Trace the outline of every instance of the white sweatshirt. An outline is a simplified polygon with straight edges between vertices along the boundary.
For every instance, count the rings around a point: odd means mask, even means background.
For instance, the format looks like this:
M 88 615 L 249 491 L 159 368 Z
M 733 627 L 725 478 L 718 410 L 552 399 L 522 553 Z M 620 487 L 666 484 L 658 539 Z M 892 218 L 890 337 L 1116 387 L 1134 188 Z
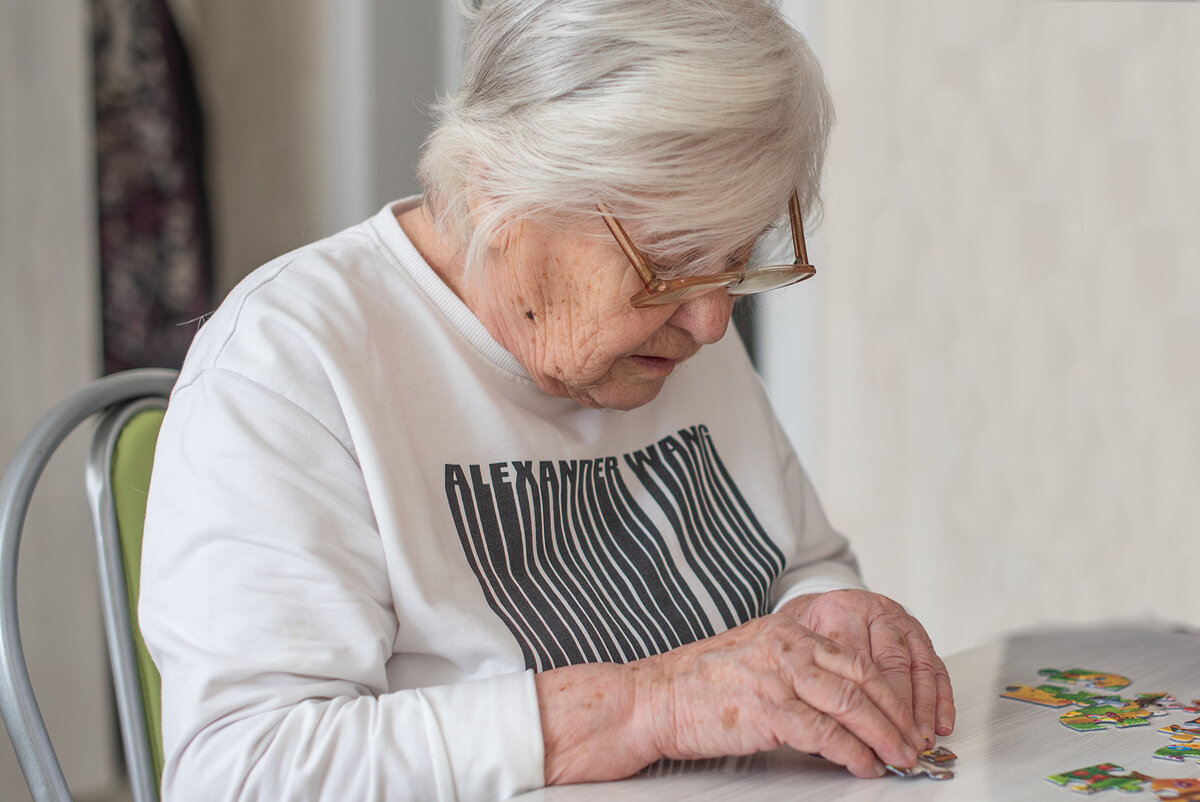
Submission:
M 420 199 L 392 204 L 364 223 L 274 260 L 244 280 L 199 332 L 175 389 L 158 443 L 146 524 L 139 614 L 145 638 L 163 677 L 164 799 L 262 800 L 494 799 L 543 785 L 543 749 L 533 672 L 585 661 L 626 662 L 719 632 L 771 610 L 795 594 L 862 586 L 845 540 L 831 529 L 735 334 L 679 366 L 655 401 L 630 412 L 595 411 L 544 393 L 418 255 L 394 217 Z

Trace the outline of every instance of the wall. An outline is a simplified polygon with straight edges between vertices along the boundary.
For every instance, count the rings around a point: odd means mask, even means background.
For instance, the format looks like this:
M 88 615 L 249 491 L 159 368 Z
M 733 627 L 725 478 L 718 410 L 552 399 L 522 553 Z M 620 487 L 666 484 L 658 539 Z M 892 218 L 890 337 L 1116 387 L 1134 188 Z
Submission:
M 99 368 L 97 285 L 95 266 L 90 72 L 84 4 L 70 0 L 0 3 L 0 361 L 5 379 L 0 382 L 0 465 L 5 465 L 27 431 L 53 403 L 96 376 Z M 32 680 L 72 791 L 87 794 L 109 785 L 116 775 L 114 726 L 101 628 L 94 551 L 83 488 L 85 435 L 70 439 L 46 471 L 27 520 L 18 579 L 23 642 Z M 0 801 L 29 798 L 6 733 L 0 729 Z
M 1197 610 L 1181 603 L 1200 563 L 1200 326 L 1200 50 L 1200 7 L 1169 3 L 1033 3 L 840 0 L 818 3 L 814 31 L 839 112 L 825 183 L 828 209 L 811 256 L 822 272 L 802 289 L 814 310 L 777 349 L 773 383 L 784 386 L 795 371 L 812 377 L 803 409 L 785 399 L 779 407 L 800 439 L 833 522 L 855 539 L 869 583 L 906 603 L 927 625 L 942 650 L 955 651 L 1007 630 L 1049 622 L 1165 619 L 1200 627 Z
M 172 5 L 188 40 L 207 117 L 217 283 L 221 297 L 248 272 L 271 258 L 366 218 L 389 200 L 419 191 L 412 168 L 428 127 L 427 106 L 439 93 L 457 32 L 449 2 L 396 3 L 389 0 L 263 0 L 251 4 L 233 0 L 177 0 Z

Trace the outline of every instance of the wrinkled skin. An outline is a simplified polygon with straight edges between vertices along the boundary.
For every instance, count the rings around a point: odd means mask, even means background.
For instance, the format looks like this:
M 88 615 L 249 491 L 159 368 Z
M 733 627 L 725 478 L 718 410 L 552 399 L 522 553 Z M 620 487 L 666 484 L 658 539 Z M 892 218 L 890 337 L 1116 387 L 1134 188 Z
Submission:
M 954 728 L 955 712 L 950 679 L 944 663 L 937 655 L 923 627 L 896 602 L 882 595 L 858 590 L 846 590 L 799 597 L 788 602 L 780 612 L 791 617 L 803 626 L 861 653 L 875 664 L 906 707 L 912 710 L 917 729 L 933 746 L 934 735 L 949 735 Z
M 442 242 L 424 205 L 400 214 L 399 222 L 424 258 L 488 329 L 489 333 L 523 365 L 539 388 L 553 396 L 570 398 L 587 407 L 629 410 L 654 400 L 673 368 L 725 334 L 734 300 L 722 290 L 686 302 L 643 309 L 632 308 L 628 299 L 644 285 L 611 236 L 586 236 L 527 221 L 512 226 L 491 248 L 482 273 L 467 281 L 455 256 Z M 597 216 L 592 234 L 605 232 Z
M 919 751 L 934 745 L 934 733 L 917 722 L 936 720 L 937 734 L 950 734 L 955 716 L 948 677 L 919 624 L 890 599 L 855 589 L 803 597 L 790 601 L 782 610 L 701 641 L 623 666 L 581 664 L 536 675 L 546 752 L 547 784 L 621 778 L 660 758 L 698 758 L 751 753 L 787 745 L 804 752 L 820 754 L 863 778 L 883 776 L 885 763 L 911 767 Z M 838 639 L 829 638 L 802 624 L 801 619 L 830 630 Z
M 918 752 L 953 729 L 954 708 L 948 675 L 920 624 L 889 598 L 854 589 L 795 598 L 777 612 L 706 639 L 626 665 L 584 663 L 535 675 L 545 749 L 545 776 L 548 784 L 618 779 L 662 758 L 699 758 L 751 753 L 784 745 L 822 755 L 864 778 L 883 775 L 883 762 L 911 767 Z M 400 223 L 423 257 L 546 393 L 596 408 L 633 409 L 654 399 L 674 367 L 726 333 L 733 300 L 721 290 L 681 303 L 637 310 L 627 301 L 643 285 L 614 242 L 528 223 L 515 226 L 491 247 L 483 274 L 468 282 L 422 206 L 400 214 Z

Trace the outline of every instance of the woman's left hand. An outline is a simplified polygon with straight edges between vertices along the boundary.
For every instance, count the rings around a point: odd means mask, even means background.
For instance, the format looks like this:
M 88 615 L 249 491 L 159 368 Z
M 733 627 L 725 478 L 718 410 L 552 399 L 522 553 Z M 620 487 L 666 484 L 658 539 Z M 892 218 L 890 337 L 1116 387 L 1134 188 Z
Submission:
M 934 735 L 949 735 L 953 730 L 956 714 L 949 674 L 921 624 L 890 598 L 869 591 L 849 589 L 803 596 L 789 601 L 778 611 L 793 618 L 803 626 L 845 646 L 859 650 L 873 661 L 902 700 L 911 706 L 918 731 L 926 735 L 929 747 L 934 746 Z

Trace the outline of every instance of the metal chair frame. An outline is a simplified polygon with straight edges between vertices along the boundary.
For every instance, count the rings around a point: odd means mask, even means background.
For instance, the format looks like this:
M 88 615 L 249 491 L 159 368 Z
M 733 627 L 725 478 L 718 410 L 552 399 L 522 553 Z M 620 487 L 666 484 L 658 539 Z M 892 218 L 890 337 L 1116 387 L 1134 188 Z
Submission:
M 94 414 L 107 411 L 93 438 L 86 478 L 99 558 L 102 605 L 124 749 L 135 802 L 158 802 L 158 782 L 150 755 L 121 550 L 110 479 L 112 452 L 117 436 L 132 416 L 148 408 L 164 407 L 179 373 L 174 370 L 148 368 L 126 371 L 96 381 L 56 405 L 35 426 L 18 448 L 0 483 L 0 710 L 30 790 L 36 802 L 69 802 L 71 796 L 33 692 L 21 644 L 17 605 L 17 560 L 24 521 L 37 483 L 55 450 L 76 427 Z

